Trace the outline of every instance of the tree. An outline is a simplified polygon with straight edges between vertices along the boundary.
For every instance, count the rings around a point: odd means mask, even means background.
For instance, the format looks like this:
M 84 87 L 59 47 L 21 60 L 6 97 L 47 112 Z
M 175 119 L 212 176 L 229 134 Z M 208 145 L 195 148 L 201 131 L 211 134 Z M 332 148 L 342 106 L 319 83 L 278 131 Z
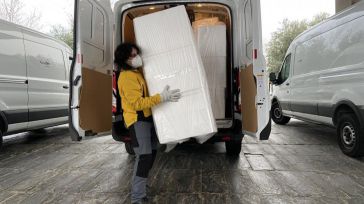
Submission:
M 72 48 L 73 46 L 73 37 L 74 39 L 73 33 L 74 21 L 73 14 L 68 14 L 68 24 L 67 26 L 59 25 L 53 25 L 49 33 L 49 35 L 50 35 L 64 42 Z
M 311 27 L 316 25 L 327 19 L 330 15 L 327 13 L 322 13 L 315 15 L 308 25 Z
M 23 26 L 38 30 L 42 27 L 40 24 L 41 15 L 39 11 L 35 9 L 30 13 L 28 13 L 24 12 L 25 4 L 24 6 L 23 0 L 0 0 L 0 18 Z
M 34 29 L 39 30 L 42 28 L 42 25 L 40 25 L 41 15 L 38 10 L 34 9 L 33 10 L 33 11 L 26 16 L 23 20 L 23 21 L 22 25 L 26 26 L 26 27 Z
M 282 23 L 280 28 L 272 34 L 272 37 L 270 41 L 267 46 L 268 70 L 275 73 L 279 72 L 280 68 L 285 56 L 286 52 L 290 45 L 293 40 L 300 34 L 309 28 L 316 25 L 324 20 L 329 17 L 329 13 L 320 13 L 312 18 L 310 21 L 306 20 L 302 20 L 298 21 L 298 20 L 291 21 L 285 18 Z
M 51 29 L 49 34 L 54 37 L 64 42 L 69 46 L 72 48 L 73 46 L 73 29 L 70 29 L 65 27 L 61 25 L 53 25 Z

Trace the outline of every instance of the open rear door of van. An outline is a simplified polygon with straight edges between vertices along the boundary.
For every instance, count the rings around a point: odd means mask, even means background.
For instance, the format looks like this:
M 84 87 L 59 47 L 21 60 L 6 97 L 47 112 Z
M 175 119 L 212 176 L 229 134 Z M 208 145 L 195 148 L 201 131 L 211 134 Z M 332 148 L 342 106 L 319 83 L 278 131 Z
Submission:
M 112 37 L 113 31 L 113 14 L 111 8 L 110 0 L 75 0 L 75 19 L 74 26 L 75 36 L 74 51 L 74 61 L 71 68 L 70 79 L 70 100 L 69 104 L 70 112 L 70 127 L 72 134 L 72 140 L 80 140 L 86 134 L 93 134 L 110 131 L 112 124 L 112 80 L 113 58 Z
M 269 80 L 265 60 L 263 53 L 260 0 L 244 0 L 242 1 L 238 1 L 239 9 L 238 20 L 241 27 L 239 30 L 239 36 L 241 44 L 238 49 L 240 73 L 240 78 L 241 108 L 243 133 L 246 135 L 254 136 L 262 140 L 267 140 L 269 137 L 271 129 L 270 111 L 269 84 Z

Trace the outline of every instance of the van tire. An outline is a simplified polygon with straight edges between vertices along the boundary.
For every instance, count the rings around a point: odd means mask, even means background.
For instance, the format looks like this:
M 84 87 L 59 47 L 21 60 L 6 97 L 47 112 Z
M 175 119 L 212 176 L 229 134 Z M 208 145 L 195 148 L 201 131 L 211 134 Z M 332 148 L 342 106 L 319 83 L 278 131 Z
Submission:
M 228 141 L 225 142 L 226 151 L 226 154 L 229 156 L 239 156 L 241 151 L 242 143 L 242 139 L 238 140 L 234 140 Z
M 280 103 L 276 102 L 272 104 L 271 113 L 271 117 L 272 119 L 276 124 L 283 125 L 287 124 L 290 120 L 291 118 L 283 115 L 282 109 L 279 104 Z
M 3 134 L 1 128 L 0 130 L 0 150 L 1 150 L 3 142 Z
M 343 153 L 351 157 L 359 157 L 364 156 L 364 132 L 362 127 L 360 127 L 359 122 L 355 114 L 353 113 L 341 113 L 343 114 L 339 114 L 339 116 L 337 126 L 337 130 L 338 142 L 339 146 Z
M 127 142 L 129 143 L 125 143 L 125 147 L 126 151 L 129 155 L 135 155 L 135 153 L 132 145 L 131 142 Z

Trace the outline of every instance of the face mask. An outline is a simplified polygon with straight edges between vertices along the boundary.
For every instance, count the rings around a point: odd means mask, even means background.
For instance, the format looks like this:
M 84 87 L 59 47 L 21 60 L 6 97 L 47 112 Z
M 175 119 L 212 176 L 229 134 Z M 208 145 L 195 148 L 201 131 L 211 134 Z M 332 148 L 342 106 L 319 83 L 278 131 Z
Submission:
M 143 66 L 143 62 L 141 57 L 138 55 L 137 55 L 131 60 L 130 65 L 130 66 L 134 68 L 138 68 L 142 66 Z

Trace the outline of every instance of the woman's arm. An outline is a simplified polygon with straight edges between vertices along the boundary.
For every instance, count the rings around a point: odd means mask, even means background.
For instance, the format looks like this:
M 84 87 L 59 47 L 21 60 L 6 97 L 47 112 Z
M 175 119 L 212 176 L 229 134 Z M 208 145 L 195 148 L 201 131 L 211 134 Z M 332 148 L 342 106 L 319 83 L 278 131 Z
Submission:
M 119 78 L 118 86 L 123 88 L 119 89 L 121 95 L 123 94 L 127 101 L 128 104 L 132 106 L 135 111 L 142 111 L 143 109 L 152 108 L 152 107 L 161 103 L 161 95 L 159 94 L 149 97 L 143 97 L 143 91 L 140 84 L 139 83 L 136 78 L 134 79 L 126 78 L 126 77 L 121 80 Z

